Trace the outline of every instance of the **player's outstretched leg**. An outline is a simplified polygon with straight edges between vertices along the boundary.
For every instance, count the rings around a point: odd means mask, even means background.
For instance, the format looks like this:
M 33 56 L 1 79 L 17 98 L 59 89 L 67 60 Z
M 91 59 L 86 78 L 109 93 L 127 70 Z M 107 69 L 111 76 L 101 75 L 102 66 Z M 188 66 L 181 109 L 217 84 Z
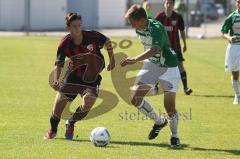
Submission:
M 44 139 L 47 140 L 48 139 L 52 139 L 56 137 L 57 133 L 57 128 L 60 121 L 61 120 L 57 117 L 53 115 L 51 115 L 50 120 L 51 129 L 44 135 Z
M 163 129 L 168 123 L 167 119 L 163 118 L 164 121 L 160 124 L 155 123 L 152 128 L 152 129 L 149 134 L 148 139 L 150 140 L 155 139 L 158 135 L 161 129 Z
M 66 121 L 66 127 L 65 138 L 69 140 L 72 140 L 74 136 L 74 124 L 78 121 L 82 120 L 85 116 L 86 117 L 89 112 L 89 110 L 86 110 L 83 106 L 79 106 L 74 113 L 71 118 Z
M 54 106 L 51 117 L 50 118 L 50 123 L 51 129 L 44 135 L 44 139 L 52 139 L 56 137 L 57 133 L 57 131 L 58 125 L 60 121 L 61 115 L 65 107 L 69 101 L 67 97 L 64 95 L 60 93 L 57 93 Z
M 69 140 L 72 140 L 74 136 L 74 125 L 76 122 L 81 120 L 85 118 L 89 112 L 91 108 L 94 104 L 97 98 L 95 94 L 90 93 L 86 93 L 83 97 L 83 100 L 82 105 L 77 108 L 75 112 L 72 116 L 71 118 L 66 121 L 66 127 L 65 138 Z
M 161 129 L 167 125 L 167 120 L 162 116 L 156 113 L 156 112 L 148 102 L 144 99 L 143 99 L 146 94 L 150 91 L 152 87 L 148 85 L 140 84 L 135 88 L 137 89 L 132 92 L 131 101 L 131 103 L 135 106 L 136 106 L 139 111 L 140 112 L 147 116 L 155 122 L 153 128 L 150 133 L 148 137 L 150 140 L 155 138 L 158 136 L 160 129 Z

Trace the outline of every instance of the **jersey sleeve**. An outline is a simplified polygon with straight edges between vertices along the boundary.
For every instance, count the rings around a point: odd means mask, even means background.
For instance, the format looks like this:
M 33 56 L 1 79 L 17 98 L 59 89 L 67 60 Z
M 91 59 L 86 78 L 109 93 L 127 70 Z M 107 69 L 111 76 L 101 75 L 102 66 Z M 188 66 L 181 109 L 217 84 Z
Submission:
M 232 18 L 230 15 L 225 21 L 221 29 L 221 32 L 224 33 L 228 33 L 232 26 Z
M 55 66 L 58 66 L 63 67 L 64 65 L 65 60 L 66 56 L 65 50 L 63 45 L 60 44 L 59 48 L 58 46 L 57 54 L 55 62 Z
M 158 46 L 163 50 L 164 47 L 166 43 L 167 42 L 169 41 L 167 33 L 165 30 L 163 25 L 155 25 L 153 28 L 153 30 L 151 34 L 152 34 L 152 45 Z
M 94 32 L 95 38 L 100 47 L 100 48 L 104 48 L 103 47 L 106 42 L 108 38 L 104 35 L 96 31 Z
M 180 15 L 179 15 L 178 28 L 180 31 L 184 31 L 185 27 L 184 21 L 182 16 Z

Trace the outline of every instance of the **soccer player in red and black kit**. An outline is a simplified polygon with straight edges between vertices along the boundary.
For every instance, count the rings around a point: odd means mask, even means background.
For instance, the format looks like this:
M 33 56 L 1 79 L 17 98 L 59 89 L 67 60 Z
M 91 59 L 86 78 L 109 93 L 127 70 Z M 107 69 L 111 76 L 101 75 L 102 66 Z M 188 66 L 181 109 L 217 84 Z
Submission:
M 190 95 L 192 93 L 192 89 L 188 88 L 187 81 L 187 74 L 183 64 L 184 59 L 183 56 L 180 43 L 179 32 L 179 30 L 183 41 L 183 52 L 186 52 L 187 49 L 185 32 L 184 30 L 185 28 L 184 21 L 181 15 L 178 13 L 174 11 L 173 12 L 175 0 L 165 0 L 164 5 L 165 10 L 162 12 L 158 13 L 155 19 L 159 21 L 165 26 L 165 30 L 167 31 L 171 47 L 177 54 L 178 59 L 179 63 L 178 67 L 179 67 L 180 72 L 182 81 L 184 87 L 184 91 L 186 95 Z
M 61 115 L 66 105 L 74 100 L 79 93 L 82 98 L 82 104 L 78 107 L 73 115 L 67 120 L 66 125 L 66 131 L 65 135 L 66 139 L 72 139 L 74 134 L 74 123 L 84 118 L 88 113 L 95 102 L 98 94 L 98 88 L 102 79 L 100 73 L 103 69 L 105 65 L 104 62 L 104 58 L 100 50 L 104 47 L 106 48 L 109 56 L 110 63 L 107 67 L 108 71 L 112 70 L 115 66 L 115 62 L 113 52 L 112 43 L 107 37 L 100 33 L 96 31 L 86 31 L 81 29 L 81 16 L 76 13 L 70 13 L 65 16 L 66 23 L 66 27 L 70 34 L 66 35 L 62 40 L 58 48 L 56 61 L 55 64 L 55 68 L 53 74 L 53 82 L 52 87 L 58 91 L 53 109 L 50 120 L 51 129 L 45 134 L 44 139 L 51 139 L 55 137 L 57 133 L 57 128 L 61 118 Z M 70 61 L 65 75 L 62 83 L 59 79 L 66 56 Z

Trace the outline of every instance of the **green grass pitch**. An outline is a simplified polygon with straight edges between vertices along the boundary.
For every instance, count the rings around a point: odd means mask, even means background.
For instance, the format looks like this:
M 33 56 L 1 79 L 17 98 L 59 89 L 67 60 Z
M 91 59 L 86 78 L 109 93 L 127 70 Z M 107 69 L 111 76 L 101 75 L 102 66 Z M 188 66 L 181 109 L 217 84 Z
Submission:
M 169 148 L 169 127 L 166 127 L 155 140 L 149 141 L 147 137 L 153 123 L 142 116 L 139 117 L 136 109 L 126 103 L 117 93 L 112 81 L 110 72 L 104 70 L 102 74 L 103 78 L 101 89 L 112 92 L 116 99 L 113 103 L 118 104 L 112 110 L 104 114 L 93 119 L 85 120 L 76 124 L 74 141 L 65 141 L 64 136 L 65 128 L 63 119 L 60 124 L 57 138 L 49 141 L 43 141 L 43 134 L 49 129 L 49 118 L 56 93 L 50 87 L 48 83 L 48 78 L 53 66 L 56 54 L 57 47 L 60 37 L 0 37 L 0 112 L 0 159 L 16 159 L 21 158 L 26 159 L 39 158 L 77 159 L 82 158 L 115 159 L 144 159 L 148 158 L 155 159 L 179 159 L 194 158 L 201 159 L 240 158 L 240 126 L 239 122 L 240 110 L 240 106 L 236 105 L 232 105 L 233 99 L 233 91 L 231 85 L 229 73 L 224 73 L 224 59 L 227 42 L 221 39 L 198 40 L 188 39 L 188 50 L 185 56 L 186 60 L 185 65 L 188 75 L 189 86 L 193 89 L 193 93 L 190 97 L 183 94 L 182 85 L 177 95 L 177 105 L 178 111 L 182 114 L 179 124 L 179 132 L 182 145 L 181 149 L 177 150 Z M 96 148 L 89 140 L 89 136 L 92 129 L 99 126 L 104 126 L 110 131 L 112 139 L 110 144 L 105 148 Z M 129 38 L 133 41 L 133 45 L 127 49 L 122 49 L 118 47 L 115 52 L 123 52 L 130 56 L 136 55 L 144 49 L 138 40 Z M 147 99 L 157 110 L 164 111 L 162 96 L 147 97 Z M 82 100 L 78 97 L 69 109 L 74 110 Z M 124 80 L 117 83 L 127 95 L 130 88 L 124 88 Z M 132 71 L 125 76 L 129 77 L 134 75 L 137 71 Z M 123 38 L 112 38 L 119 44 Z M 119 65 L 119 61 L 115 62 Z M 107 55 L 105 51 L 102 52 Z M 100 99 L 97 104 L 101 102 Z

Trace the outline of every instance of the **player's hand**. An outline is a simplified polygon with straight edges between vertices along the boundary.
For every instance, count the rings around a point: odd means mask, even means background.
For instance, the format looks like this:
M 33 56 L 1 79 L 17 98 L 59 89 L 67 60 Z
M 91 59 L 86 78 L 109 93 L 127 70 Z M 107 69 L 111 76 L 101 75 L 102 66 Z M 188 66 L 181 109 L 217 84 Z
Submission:
M 183 47 L 183 52 L 186 52 L 187 50 L 187 46 L 185 44 Z
M 229 42 L 232 43 L 236 42 L 237 38 L 237 36 L 232 36 L 229 38 Z
M 58 91 L 60 87 L 60 85 L 58 81 L 53 81 L 52 86 L 54 90 Z
M 135 64 L 137 62 L 136 59 L 132 58 L 125 58 L 121 60 L 120 65 L 123 67 L 127 65 Z
M 107 71 L 110 71 L 114 69 L 115 67 L 115 59 L 113 57 L 107 67 Z

